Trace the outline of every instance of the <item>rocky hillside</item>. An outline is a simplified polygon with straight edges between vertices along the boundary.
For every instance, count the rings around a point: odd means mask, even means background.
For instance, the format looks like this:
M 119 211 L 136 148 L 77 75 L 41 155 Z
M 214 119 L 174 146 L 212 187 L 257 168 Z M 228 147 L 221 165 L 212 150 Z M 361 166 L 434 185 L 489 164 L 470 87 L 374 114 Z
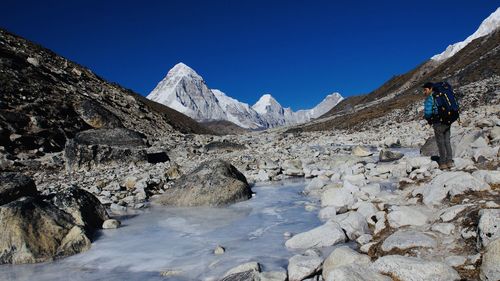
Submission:
M 381 87 L 366 95 L 347 98 L 329 112 L 316 121 L 306 125 L 295 127 L 292 131 L 328 130 L 334 128 L 347 128 L 355 130 L 377 125 L 390 119 L 394 122 L 419 119 L 421 114 L 418 110 L 423 101 L 424 97 L 421 93 L 421 85 L 428 81 L 438 81 L 445 80 L 451 83 L 455 88 L 463 109 L 494 103 L 498 103 L 500 83 L 500 29 L 488 35 L 475 39 L 449 59 L 442 61 L 430 60 L 420 65 L 408 73 L 394 77 L 385 83 Z
M 14 161 L 43 156 L 46 153 L 62 151 L 67 139 L 73 138 L 78 132 L 93 128 L 125 128 L 137 131 L 149 138 L 171 134 L 177 130 L 186 133 L 211 133 L 211 131 L 188 117 L 162 105 L 154 103 L 135 93 L 116 84 L 104 80 L 87 69 L 60 56 L 44 48 L 19 37 L 0 28 L 0 145 L 4 148 L 1 154 L 7 154 L 7 158 Z

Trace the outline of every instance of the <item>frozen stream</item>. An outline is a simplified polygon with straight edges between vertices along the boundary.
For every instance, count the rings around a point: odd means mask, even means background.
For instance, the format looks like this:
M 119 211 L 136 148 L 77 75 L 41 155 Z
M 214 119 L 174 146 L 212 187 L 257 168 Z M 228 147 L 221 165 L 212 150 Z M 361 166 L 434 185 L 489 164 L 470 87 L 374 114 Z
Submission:
M 318 205 L 313 199 L 300 194 L 306 183 L 300 182 L 285 182 L 280 184 L 256 186 L 252 188 L 256 194 L 251 200 L 238 203 L 226 208 L 165 208 L 155 207 L 137 214 L 122 217 L 122 227 L 115 230 L 101 231 L 89 251 L 50 263 L 30 265 L 0 265 L 0 280 L 36 280 L 40 281 L 59 280 L 200 280 L 220 277 L 229 269 L 244 262 L 257 261 L 262 264 L 266 271 L 286 268 L 289 259 L 293 254 L 284 247 L 284 232 L 299 233 L 321 225 L 316 211 L 309 212 L 305 210 L 305 205 Z M 217 245 L 225 246 L 226 252 L 222 255 L 214 255 L 213 251 Z M 178 274 L 167 277 L 161 276 L 160 272 L 172 270 Z

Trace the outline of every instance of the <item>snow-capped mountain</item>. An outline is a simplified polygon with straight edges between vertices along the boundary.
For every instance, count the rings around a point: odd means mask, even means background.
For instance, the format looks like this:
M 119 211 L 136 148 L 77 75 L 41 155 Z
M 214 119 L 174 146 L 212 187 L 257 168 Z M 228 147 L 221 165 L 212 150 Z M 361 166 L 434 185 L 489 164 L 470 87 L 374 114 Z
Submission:
M 430 58 L 435 61 L 443 61 L 451 57 L 462 49 L 472 41 L 477 38 L 487 35 L 491 33 L 500 27 L 500 7 L 483 21 L 477 30 L 463 41 L 448 46 L 445 51 Z
M 245 128 L 256 129 L 264 127 L 264 122 L 256 111 L 251 108 L 248 104 L 240 102 L 233 98 L 229 97 L 221 91 L 216 89 L 212 89 L 212 91 L 218 100 L 220 105 L 226 114 L 226 120 L 227 120 L 241 127 Z
M 165 105 L 189 116 L 199 121 L 210 120 L 226 120 L 226 113 L 221 107 L 218 100 L 214 94 L 207 86 L 201 76 L 196 73 L 193 69 L 182 63 L 178 63 L 169 71 L 167 75 L 153 90 L 147 97 L 149 99 Z
M 328 111 L 341 101 L 342 97 L 337 93 L 328 96 L 319 104 L 315 108 L 308 110 L 301 110 L 294 112 L 289 108 L 284 108 L 269 94 L 265 94 L 251 107 L 248 105 L 228 96 L 220 90 L 213 89 L 209 89 L 201 76 L 196 73 L 193 69 L 182 63 L 178 63 L 169 71 L 167 75 L 146 98 L 165 105 L 189 116 L 198 121 L 219 120 L 227 120 L 241 127 L 251 129 L 262 129 L 304 123 L 318 117 Z

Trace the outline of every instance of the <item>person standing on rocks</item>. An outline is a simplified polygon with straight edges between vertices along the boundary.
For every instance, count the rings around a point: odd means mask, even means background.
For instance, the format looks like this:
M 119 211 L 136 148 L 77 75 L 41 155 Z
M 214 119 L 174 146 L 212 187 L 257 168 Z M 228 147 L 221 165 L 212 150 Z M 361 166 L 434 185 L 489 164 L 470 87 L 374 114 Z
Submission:
M 424 104 L 424 117 L 427 121 L 434 129 L 435 137 L 439 153 L 439 169 L 451 169 L 454 165 L 452 157 L 453 157 L 450 139 L 450 134 L 451 124 L 440 123 L 438 116 L 438 110 L 435 104 L 435 99 L 433 93 L 434 89 L 434 83 L 428 82 L 423 85 L 423 92 L 426 97 Z

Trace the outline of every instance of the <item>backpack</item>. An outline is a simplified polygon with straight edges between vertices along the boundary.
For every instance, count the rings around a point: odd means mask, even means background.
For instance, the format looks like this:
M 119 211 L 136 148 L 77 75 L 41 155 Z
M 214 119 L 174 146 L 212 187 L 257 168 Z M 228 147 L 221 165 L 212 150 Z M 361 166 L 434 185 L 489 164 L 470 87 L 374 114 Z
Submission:
M 454 122 L 459 118 L 459 106 L 456 98 L 452 88 L 450 84 L 446 82 L 438 82 L 433 85 L 433 95 L 438 115 L 436 116 L 434 120 L 444 124 L 450 125 Z

